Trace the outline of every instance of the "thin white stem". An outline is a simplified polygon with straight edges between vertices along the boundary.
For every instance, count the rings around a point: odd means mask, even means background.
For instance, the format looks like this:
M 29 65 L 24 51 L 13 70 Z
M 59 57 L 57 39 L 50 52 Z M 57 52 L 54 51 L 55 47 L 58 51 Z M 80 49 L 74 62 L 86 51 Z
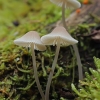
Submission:
M 77 61 L 79 74 L 79 80 L 82 80 L 83 78 L 82 66 L 79 53 L 76 43 L 75 45 L 74 43 L 73 48 L 75 52 L 76 58 L 77 56 Z M 65 19 L 65 5 L 63 1 L 62 10 L 62 20 L 64 28 L 67 30 Z
M 62 21 L 63 25 L 65 28 L 66 30 L 67 28 L 65 20 L 65 3 L 63 1 L 62 10 Z
M 42 100 L 45 100 L 45 97 L 42 89 L 39 81 L 37 69 L 36 65 L 36 61 L 34 49 L 34 44 L 32 42 L 31 46 L 32 58 L 33 63 L 34 75 L 37 86 L 42 98 Z
M 78 49 L 76 44 L 74 44 L 73 46 L 73 50 L 74 49 L 77 60 L 78 69 L 79 75 L 79 80 L 82 80 L 83 78 L 83 74 L 81 61 Z
M 49 100 L 49 95 L 50 87 L 52 79 L 54 72 L 57 61 L 59 53 L 60 47 L 60 43 L 58 43 L 57 46 L 54 60 L 52 66 L 50 74 L 48 80 L 46 87 L 45 100 Z

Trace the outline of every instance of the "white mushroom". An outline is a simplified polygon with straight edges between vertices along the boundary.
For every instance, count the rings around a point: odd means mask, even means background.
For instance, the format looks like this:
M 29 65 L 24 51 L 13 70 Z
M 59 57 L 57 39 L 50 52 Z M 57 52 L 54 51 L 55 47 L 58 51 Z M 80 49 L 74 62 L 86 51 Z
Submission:
M 35 31 L 30 31 L 23 36 L 22 37 L 15 40 L 14 41 L 15 44 L 21 46 L 26 47 L 30 47 L 31 48 L 32 56 L 33 63 L 34 75 L 37 86 L 39 91 L 41 95 L 43 100 L 44 100 L 45 97 L 42 89 L 39 81 L 38 76 L 37 70 L 36 63 L 35 53 L 34 50 L 44 51 L 46 48 L 41 42 L 39 34 Z
M 65 8 L 75 8 L 76 9 L 81 7 L 80 1 L 79 3 L 77 0 L 49 0 L 52 2 L 61 7 L 62 7 L 62 21 L 63 25 L 67 30 L 65 19 Z M 75 52 L 76 58 L 77 56 L 77 60 L 79 75 L 79 80 L 82 80 L 83 78 L 82 66 L 80 57 L 77 45 L 75 44 L 73 45 L 72 45 Z
M 15 40 L 14 41 L 15 44 L 21 46 L 26 47 L 30 47 L 31 48 L 32 43 L 34 45 L 34 49 L 37 50 L 42 51 L 46 50 L 46 49 L 45 45 L 43 45 L 40 39 L 40 37 L 38 33 L 39 32 L 34 31 L 30 31 L 28 32 L 23 36 L 22 37 Z
M 62 7 L 62 22 L 65 28 L 67 29 L 65 21 L 65 8 L 67 8 L 68 10 L 68 8 L 72 9 L 76 9 L 81 7 L 80 1 L 79 3 L 77 0 L 50 0 L 51 2 L 61 7 Z
M 76 0 L 50 0 L 51 2 L 61 7 L 62 7 L 64 3 L 64 8 L 75 8 L 76 9 L 81 7 L 81 4 Z
M 45 100 L 49 100 L 49 94 L 50 86 L 54 71 L 57 61 L 60 48 L 61 45 L 69 46 L 70 45 L 76 44 L 78 41 L 71 37 L 64 27 L 60 26 L 58 26 L 49 34 L 41 37 L 41 42 L 42 40 L 43 44 L 48 45 L 56 45 L 57 46 L 54 60 L 52 65 L 52 69 L 49 76 L 46 88 L 46 90 L 45 97 L 46 95 Z

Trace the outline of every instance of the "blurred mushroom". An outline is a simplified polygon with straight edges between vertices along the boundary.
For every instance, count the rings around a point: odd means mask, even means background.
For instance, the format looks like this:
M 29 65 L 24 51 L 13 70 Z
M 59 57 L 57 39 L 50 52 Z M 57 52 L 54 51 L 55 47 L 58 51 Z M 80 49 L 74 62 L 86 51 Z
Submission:
M 31 48 L 32 56 L 33 63 L 34 75 L 37 86 L 39 91 L 41 95 L 43 100 L 44 100 L 44 96 L 45 97 L 42 89 L 38 78 L 38 74 L 36 65 L 36 61 L 35 54 L 34 50 L 44 51 L 46 48 L 41 42 L 39 34 L 35 31 L 30 31 L 23 36 L 22 37 L 15 40 L 14 41 L 15 44 L 21 46 L 26 47 L 30 47 Z
M 64 8 L 75 8 L 76 9 L 80 7 L 81 6 L 79 2 L 76 0 L 50 0 L 51 2 L 61 7 L 64 5 Z
M 81 7 L 80 1 L 79 3 L 77 0 L 50 0 L 51 2 L 61 7 L 62 7 L 62 22 L 65 28 L 68 28 L 66 27 L 65 18 L 65 8 L 70 9 L 68 8 L 72 9 L 76 9 Z
M 41 42 L 42 40 L 43 44 L 48 45 L 54 45 L 52 46 L 56 45 L 57 46 L 54 60 L 52 66 L 52 67 L 48 80 L 46 88 L 45 99 L 45 100 L 49 100 L 49 94 L 50 86 L 54 71 L 57 61 L 60 48 L 60 46 L 65 45 L 63 46 L 67 46 L 72 45 L 77 43 L 78 41 L 71 37 L 69 33 L 67 32 L 65 28 L 61 26 L 58 26 L 49 34 L 41 37 Z

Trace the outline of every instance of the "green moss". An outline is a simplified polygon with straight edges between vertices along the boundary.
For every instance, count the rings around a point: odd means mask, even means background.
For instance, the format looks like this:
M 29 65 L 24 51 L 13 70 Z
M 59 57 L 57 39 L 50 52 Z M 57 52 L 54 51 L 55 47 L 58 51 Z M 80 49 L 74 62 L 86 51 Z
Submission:
M 14 34 L 19 33 L 18 36 L 19 36 L 26 33 L 27 31 L 32 30 L 36 30 L 40 32 L 43 32 L 44 35 L 46 33 L 45 29 L 46 25 L 51 24 L 49 23 L 53 23 L 59 19 L 60 19 L 61 14 L 62 13 L 58 13 L 58 11 L 60 12 L 60 9 L 59 9 L 51 3 L 49 1 L 43 0 L 45 1 L 39 0 L 35 1 L 29 0 L 30 1 L 20 0 L 7 0 L 6 2 L 2 0 L 0 2 L 1 7 L 0 5 L 0 16 L 1 14 L 0 19 L 0 41 L 6 40 L 5 39 L 6 36 L 6 39 L 10 39 L 10 37 L 15 38 L 16 38 Z M 55 9 L 57 10 L 52 10 Z
M 94 69 L 90 68 L 91 76 L 90 74 L 86 72 L 85 76 L 86 74 L 86 78 L 82 81 L 80 81 L 80 86 L 79 91 L 77 90 L 73 84 L 72 83 L 72 88 L 74 92 L 78 95 L 78 98 L 75 100 L 99 100 L 100 98 L 100 91 L 99 93 L 100 89 L 100 59 L 95 57 L 94 56 L 94 60 L 96 67 L 95 71 Z

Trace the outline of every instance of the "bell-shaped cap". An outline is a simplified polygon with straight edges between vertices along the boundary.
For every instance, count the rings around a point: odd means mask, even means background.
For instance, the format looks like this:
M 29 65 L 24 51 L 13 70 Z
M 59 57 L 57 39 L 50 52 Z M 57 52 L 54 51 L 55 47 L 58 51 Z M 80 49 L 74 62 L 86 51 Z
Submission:
M 72 45 L 78 43 L 78 41 L 71 37 L 71 35 L 67 32 L 65 28 L 61 26 L 57 26 L 51 33 L 41 37 L 41 42 L 42 40 L 43 44 L 48 45 L 57 45 L 59 41 L 60 45 L 69 46 L 67 45 Z
M 80 1 L 79 3 L 77 0 L 50 0 L 51 2 L 61 7 L 62 7 L 64 2 L 65 7 L 66 8 L 72 8 L 76 9 L 81 7 Z
M 19 38 L 15 40 L 14 41 L 15 44 L 20 46 L 27 47 L 31 47 L 32 42 L 34 44 L 34 48 L 35 50 L 44 51 L 46 49 L 45 45 L 42 44 L 40 37 L 38 33 L 39 32 L 34 31 L 30 31 L 28 32 L 20 38 Z

